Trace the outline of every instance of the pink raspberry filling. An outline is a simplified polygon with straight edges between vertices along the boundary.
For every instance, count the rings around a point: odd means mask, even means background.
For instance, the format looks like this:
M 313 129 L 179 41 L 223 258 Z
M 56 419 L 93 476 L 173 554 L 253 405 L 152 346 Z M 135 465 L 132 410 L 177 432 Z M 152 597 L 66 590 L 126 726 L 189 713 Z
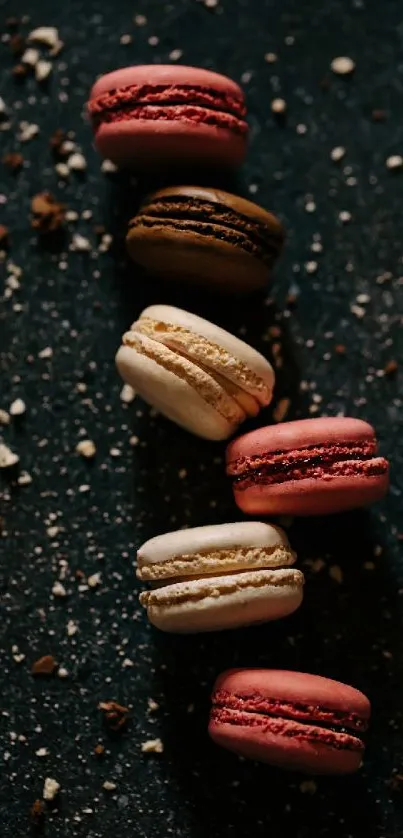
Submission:
M 345 442 L 307 447 L 290 451 L 276 451 L 250 457 L 241 457 L 228 464 L 227 473 L 233 477 L 237 489 L 241 490 L 255 484 L 273 485 L 297 480 L 310 479 L 332 480 L 337 477 L 354 476 L 370 476 L 387 473 L 388 463 L 386 459 L 376 456 L 377 448 L 375 439 L 368 439 L 361 442 Z
M 242 134 L 247 133 L 247 125 L 245 121 L 246 109 L 243 97 L 207 88 L 182 85 L 134 85 L 118 90 L 112 90 L 89 102 L 88 108 L 95 130 L 101 123 L 107 123 L 140 119 L 145 120 L 184 120 L 190 122 L 214 125 Z

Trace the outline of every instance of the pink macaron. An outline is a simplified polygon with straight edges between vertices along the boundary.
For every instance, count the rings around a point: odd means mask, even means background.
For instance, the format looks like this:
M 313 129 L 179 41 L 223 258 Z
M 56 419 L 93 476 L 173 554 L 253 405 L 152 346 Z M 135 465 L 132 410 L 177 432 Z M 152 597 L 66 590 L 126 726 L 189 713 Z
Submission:
M 315 675 L 289 671 L 256 669 L 234 669 L 223 673 L 217 680 L 213 689 L 209 733 L 215 743 L 245 757 L 265 762 L 283 768 L 317 774 L 347 774 L 355 772 L 360 767 L 364 751 L 363 735 L 367 729 L 370 715 L 370 703 L 364 694 L 345 684 Z
M 389 471 L 388 461 L 377 454 L 377 443 L 374 429 L 367 423 L 359 419 L 343 417 L 326 417 L 296 421 L 262 428 L 237 438 L 227 447 L 227 473 L 233 480 L 234 497 L 239 508 L 248 514 L 259 515 L 318 515 L 332 513 L 367 505 L 382 498 L 388 489 Z
M 207 70 L 179 65 L 145 65 L 123 68 L 103 76 L 93 85 L 88 104 L 88 110 L 94 131 L 96 147 L 102 156 L 109 158 L 118 165 L 138 170 L 151 167 L 160 169 L 172 163 L 195 164 L 234 168 L 241 163 L 245 155 L 248 130 L 244 95 L 239 86 L 229 78 Z

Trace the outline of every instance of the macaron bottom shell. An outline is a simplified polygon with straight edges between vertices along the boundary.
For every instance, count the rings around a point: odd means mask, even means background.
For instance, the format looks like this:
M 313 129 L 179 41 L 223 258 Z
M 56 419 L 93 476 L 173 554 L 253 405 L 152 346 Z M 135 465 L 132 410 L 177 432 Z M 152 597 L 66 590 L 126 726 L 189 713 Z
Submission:
M 218 241 L 215 236 L 200 235 L 197 231 L 188 232 L 156 226 L 149 229 L 135 229 L 129 232 L 127 239 L 127 249 L 133 259 L 144 267 L 151 273 L 156 273 L 166 279 L 189 284 L 211 285 L 224 292 L 251 291 L 263 287 L 268 282 L 269 270 L 267 266 L 240 247 L 236 248 L 224 241 Z
M 244 513 L 252 515 L 288 515 L 311 516 L 331 514 L 369 505 L 381 499 L 387 492 L 389 480 L 388 473 L 378 475 L 337 477 L 328 481 L 320 479 L 305 479 L 267 486 L 263 484 L 251 485 L 244 489 L 239 488 L 234 484 L 234 498 L 237 505 Z
M 125 121 L 100 124 L 95 135 L 95 144 L 100 155 L 111 160 L 120 167 L 140 171 L 163 171 L 169 166 L 190 166 L 196 162 L 204 168 L 221 168 L 230 169 L 235 168 L 242 163 L 246 149 L 246 138 L 227 129 L 198 122 L 193 123 L 189 121 L 147 120 L 136 119 Z
M 140 396 L 169 419 L 185 429 L 201 437 L 212 440 L 223 440 L 228 438 L 245 417 L 240 408 L 234 414 L 229 413 L 227 417 L 215 409 L 216 389 L 211 381 L 211 398 L 208 402 L 201 394 L 184 379 L 154 359 L 149 357 L 134 347 L 121 346 L 116 357 L 116 363 L 119 373 L 124 381 L 131 385 Z M 235 402 L 230 405 L 235 410 Z M 207 374 L 204 379 L 209 383 Z
M 320 742 L 319 740 L 311 741 L 298 735 L 296 730 L 298 726 L 284 720 L 283 732 L 279 734 L 270 731 L 270 724 L 262 722 L 256 726 L 242 725 L 234 714 L 233 723 L 221 722 L 218 716 L 211 719 L 209 725 L 209 735 L 216 744 L 241 756 L 285 769 L 318 775 L 341 775 L 354 773 L 361 767 L 363 752 L 336 748 Z
M 301 604 L 303 597 L 303 575 L 300 571 L 289 569 L 255 571 L 212 578 L 196 579 L 164 586 L 142 594 L 140 600 L 147 610 L 148 617 L 151 623 L 161 630 L 174 633 L 195 633 L 237 628 L 243 626 L 279 619 L 293 613 Z

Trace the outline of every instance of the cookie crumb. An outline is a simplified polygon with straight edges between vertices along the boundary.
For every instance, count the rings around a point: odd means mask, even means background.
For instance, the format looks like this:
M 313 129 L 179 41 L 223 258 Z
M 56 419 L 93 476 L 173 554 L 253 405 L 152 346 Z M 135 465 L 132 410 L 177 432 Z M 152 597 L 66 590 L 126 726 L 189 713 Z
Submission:
M 122 402 L 128 404 L 132 402 L 136 398 L 136 393 L 134 389 L 128 384 L 124 384 L 120 392 L 120 398 Z
M 159 705 L 154 699 L 150 698 L 148 698 L 148 703 L 147 701 L 148 709 L 148 710 L 150 713 L 155 712 L 159 709 Z
M 44 800 L 49 801 L 53 801 L 59 792 L 61 787 L 57 780 L 50 777 L 46 777 L 44 782 L 43 795 Z
M 0 251 L 1 249 L 5 249 L 8 247 L 9 243 L 9 231 L 8 227 L 2 224 L 0 224 Z
M 18 417 L 23 415 L 26 411 L 26 407 L 25 403 L 21 398 L 17 398 L 17 399 L 13 401 L 9 408 L 9 412 L 12 417 Z
M 403 167 L 403 157 L 400 155 L 392 155 L 386 159 L 386 167 L 390 170 L 397 170 Z
M 117 787 L 117 785 L 111 781 L 105 780 L 103 784 L 102 783 L 102 788 L 106 791 L 114 791 Z
M 343 159 L 346 153 L 346 149 L 342 146 L 338 146 L 333 148 L 330 153 L 331 160 L 334 162 L 338 162 Z
M 38 827 L 42 825 L 44 820 L 45 812 L 45 806 L 42 800 L 36 799 L 30 809 L 30 820 L 33 826 Z
M 15 152 L 11 152 L 4 155 L 2 159 L 3 163 L 10 172 L 15 173 L 19 171 L 22 168 L 24 159 L 21 153 Z
M 99 757 L 103 755 L 105 752 L 105 748 L 103 744 L 99 743 L 95 746 L 94 751 L 95 755 Z
M 40 675 L 48 676 L 52 675 L 57 667 L 57 662 L 52 655 L 47 655 L 40 658 L 32 664 L 31 670 L 31 674 L 35 676 Z
M 385 375 L 388 376 L 394 376 L 398 369 L 398 364 L 396 360 L 389 360 L 385 365 L 383 370 Z
M 10 421 L 10 417 L 9 413 L 5 410 L 4 409 L 0 409 L 0 425 L 6 426 L 9 425 Z
M 67 596 L 67 592 L 65 588 L 61 582 L 57 580 L 53 584 L 52 588 L 52 592 L 53 596 L 63 598 Z
M 162 740 L 159 738 L 146 741 L 141 744 L 141 749 L 142 753 L 156 753 L 158 754 L 164 752 L 164 746 Z
M 85 439 L 78 442 L 75 449 L 77 453 L 86 458 L 91 458 L 95 456 L 96 452 L 96 447 L 93 441 L 89 439 Z
M 120 732 L 127 724 L 129 716 L 129 709 L 126 707 L 112 700 L 98 703 L 98 708 L 104 712 L 104 721 L 109 729 L 114 732 Z
M 48 234 L 60 230 L 64 222 L 65 214 L 65 209 L 63 205 L 56 200 L 50 192 L 45 191 L 34 196 L 31 202 L 31 214 L 32 212 L 31 226 L 41 234 Z
M 371 115 L 372 121 L 377 122 L 381 122 L 385 121 L 387 117 L 387 113 L 385 110 L 379 109 L 373 109 Z
M 330 65 L 331 69 L 335 74 L 340 75 L 351 75 L 354 71 L 356 66 L 354 61 L 349 57 L 344 56 L 340 56 L 333 59 Z
M 337 582 L 338 584 L 342 584 L 343 582 L 343 573 L 341 567 L 338 565 L 333 565 L 329 567 L 329 575 L 333 581 Z
M 101 171 L 105 174 L 110 174 L 118 172 L 118 168 L 111 160 L 107 159 L 106 159 L 102 162 L 101 167 Z
M 0 469 L 10 468 L 15 465 L 19 462 L 19 456 L 10 450 L 6 444 L 0 443 Z
M 311 780 L 306 780 L 301 782 L 299 787 L 302 794 L 308 794 L 312 795 L 316 793 L 317 789 L 317 785 L 315 781 Z
M 277 116 L 284 116 L 287 110 L 287 105 L 285 100 L 281 98 L 277 98 L 271 101 L 271 112 Z

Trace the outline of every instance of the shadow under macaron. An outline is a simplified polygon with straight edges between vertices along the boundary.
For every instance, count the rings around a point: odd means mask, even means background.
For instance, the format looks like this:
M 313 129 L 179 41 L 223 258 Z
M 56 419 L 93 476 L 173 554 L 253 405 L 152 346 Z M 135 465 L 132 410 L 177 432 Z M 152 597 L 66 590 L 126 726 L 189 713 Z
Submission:
M 253 813 L 254 833 L 258 835 L 276 834 L 288 824 L 291 835 L 297 827 L 302 838 L 325 833 L 333 819 L 335 831 L 342 822 L 344 834 L 359 838 L 364 834 L 376 838 L 382 833 L 376 802 L 379 790 L 367 787 L 365 762 L 387 762 L 381 773 L 383 777 L 395 767 L 392 743 L 391 715 L 396 713 L 394 700 L 403 674 L 398 655 L 402 628 L 398 612 L 398 598 L 387 555 L 380 556 L 382 534 L 375 516 L 366 510 L 313 519 L 295 519 L 287 528 L 291 543 L 298 555 L 297 564 L 306 574 L 305 598 L 301 608 L 287 619 L 235 631 L 187 636 L 167 635 L 153 629 L 153 654 L 155 693 L 164 696 L 164 713 L 161 724 L 165 751 L 172 772 L 194 814 L 194 834 L 202 837 L 207 833 L 222 838 L 247 835 Z M 209 740 L 207 731 L 211 692 L 216 675 L 230 667 L 255 667 L 292 669 L 320 674 L 351 684 L 367 694 L 372 704 L 372 713 L 363 767 L 357 775 L 343 778 L 312 778 L 306 775 L 290 773 L 241 759 L 220 749 Z M 371 729 L 376 742 L 385 742 L 385 748 L 371 746 Z M 375 569 L 367 566 L 373 557 Z

